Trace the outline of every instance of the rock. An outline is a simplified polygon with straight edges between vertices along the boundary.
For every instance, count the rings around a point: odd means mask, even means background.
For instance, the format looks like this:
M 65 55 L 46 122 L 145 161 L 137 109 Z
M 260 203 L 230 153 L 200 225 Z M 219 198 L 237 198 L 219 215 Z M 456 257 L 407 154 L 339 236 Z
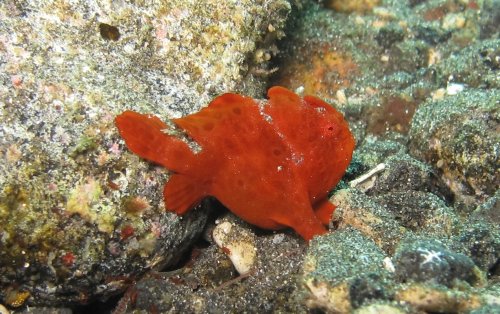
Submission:
M 362 165 L 364 170 L 366 171 L 373 168 L 381 163 L 386 162 L 387 158 L 394 155 L 399 154 L 404 154 L 407 150 L 404 144 L 398 142 L 394 140 L 384 140 L 379 138 L 375 136 L 369 135 L 364 138 L 362 142 L 358 144 L 354 158 Z
M 496 304 L 488 304 L 473 310 L 468 313 L 472 314 L 496 314 L 500 313 L 500 305 Z
M 404 283 L 411 282 L 417 282 L 424 283 L 429 282 L 451 287 L 460 285 L 459 281 L 463 281 L 473 286 L 482 286 L 485 282 L 485 275 L 474 263 L 471 259 L 463 254 L 452 251 L 448 249 L 440 242 L 426 239 L 422 240 L 411 238 L 400 243 L 394 257 L 395 273 L 396 277 L 399 281 Z
M 468 226 L 459 236 L 459 240 L 464 247 L 466 248 L 467 252 L 478 266 L 484 271 L 488 271 L 496 276 L 500 276 L 500 271 L 498 267 L 500 260 L 500 232 L 498 232 L 498 225 L 476 223 Z
M 478 41 L 469 45 L 455 54 L 436 65 L 437 78 L 441 85 L 446 85 L 450 83 L 457 83 L 464 84 L 470 88 L 478 89 L 487 88 L 500 88 L 500 79 L 497 74 L 498 70 L 495 65 L 498 59 L 498 40 L 492 39 L 490 40 Z
M 158 312 L 209 313 L 217 312 L 232 313 L 269 313 L 273 312 L 290 313 L 304 313 L 306 309 L 295 296 L 298 284 L 296 279 L 301 268 L 306 246 L 304 241 L 291 231 L 283 233 L 262 232 L 255 238 L 256 254 L 256 263 L 252 271 L 240 276 L 235 270 L 226 252 L 222 249 L 215 245 L 195 248 L 189 260 L 182 268 L 169 272 L 153 274 L 142 279 L 132 288 L 130 294 L 135 296 L 134 304 L 126 294 L 120 303 L 128 306 L 135 311 L 148 311 L 154 307 Z M 276 235 L 280 235 L 280 242 L 276 243 Z M 237 219 L 233 216 L 229 221 L 233 222 Z M 242 224 L 238 228 L 245 228 Z
M 500 222 L 500 189 L 495 194 L 477 207 L 468 218 L 462 231 L 458 236 L 458 242 L 461 244 L 465 251 L 483 271 L 487 271 L 495 278 L 500 276 L 500 231 L 497 229 Z
M 213 230 L 212 235 L 215 242 L 227 255 L 229 257 L 238 273 L 242 275 L 248 274 L 255 267 L 256 261 L 256 256 L 255 235 L 246 229 L 233 222 L 227 220 L 223 220 L 218 223 Z
M 450 193 L 444 184 L 441 182 L 433 169 L 426 164 L 416 159 L 405 153 L 398 153 L 388 157 L 383 161 L 386 167 L 374 184 L 373 188 L 369 190 L 369 195 L 378 195 L 390 192 L 417 191 L 428 192 L 432 192 L 445 198 L 448 197 Z
M 481 204 L 471 213 L 470 218 L 473 220 L 481 220 L 495 224 L 500 224 L 500 190 L 497 190 L 494 195 L 486 200 Z
M 16 313 L 25 314 L 71 314 L 75 312 L 68 308 L 63 308 L 43 307 L 31 307 Z
M 404 307 L 399 305 L 380 303 L 376 303 L 374 304 L 370 304 L 359 308 L 352 312 L 355 314 L 404 314 L 410 312 Z
M 404 227 L 400 226 L 393 214 L 368 196 L 355 189 L 344 189 L 336 192 L 331 198 L 331 202 L 337 206 L 332 219 L 334 225 L 339 229 L 350 228 L 351 226 L 357 229 L 365 236 L 372 240 L 382 249 L 388 253 L 394 252 L 397 242 L 404 236 L 407 231 Z
M 331 8 L 337 11 L 347 13 L 355 12 L 356 13 L 363 13 L 372 10 L 375 6 L 379 4 L 380 0 L 357 0 L 353 1 L 337 0 L 330 0 L 326 1 L 326 5 Z
M 390 48 L 393 44 L 401 41 L 404 39 L 405 35 L 404 29 L 398 24 L 394 23 L 395 24 L 389 24 L 381 28 L 375 39 L 380 46 L 386 49 Z
M 453 192 L 456 202 L 470 211 L 480 202 L 491 196 L 499 187 L 500 173 L 494 170 L 498 168 L 498 161 L 496 151 L 500 150 L 500 136 L 497 130 L 500 117 L 499 106 L 500 92 L 494 89 L 489 91 L 479 90 L 468 90 L 452 96 L 448 96 L 440 100 L 430 101 L 419 107 L 413 118 L 410 133 L 410 151 L 412 155 L 433 165 L 439 172 L 442 179 Z
M 410 306 L 417 311 L 446 313 L 467 312 L 474 310 L 491 308 L 497 305 L 500 300 L 498 290 L 494 285 L 486 286 L 487 280 L 486 273 L 478 268 L 470 257 L 450 249 L 452 245 L 424 236 L 412 238 L 409 237 L 401 242 L 394 257 L 395 273 L 396 280 L 400 283 L 395 289 L 394 297 L 396 301 L 402 302 Z
M 439 43 L 443 43 L 450 39 L 451 35 L 451 32 L 446 30 L 442 28 L 437 24 L 429 25 L 430 24 L 425 24 L 416 27 L 416 38 L 424 41 L 430 44 L 434 45 Z
M 374 242 L 366 237 L 354 228 L 347 228 L 312 240 L 304 262 L 304 272 L 301 279 L 303 287 L 302 296 L 310 310 L 318 309 L 331 313 L 348 313 L 373 299 L 389 299 L 392 292 L 389 290 L 392 274 L 383 267 L 385 255 Z
M 453 209 L 448 207 L 445 203 L 434 194 L 425 192 L 408 190 L 407 192 L 400 191 L 392 192 L 377 196 L 374 199 L 386 209 L 393 214 L 396 220 L 404 227 L 414 232 L 437 236 L 450 236 L 457 233 L 462 226 L 460 219 L 455 213 Z
M 435 313 L 457 313 L 468 312 L 474 309 L 481 307 L 485 302 L 481 296 L 476 293 L 454 290 L 450 290 L 441 286 L 431 286 L 419 284 L 413 284 L 403 288 L 395 293 L 395 300 L 411 305 L 416 311 L 421 311 Z
M 198 209 L 181 218 L 164 210 L 162 191 L 168 173 L 141 160 L 127 151 L 113 124 L 114 116 L 127 109 L 154 113 L 161 117 L 178 117 L 198 109 L 220 93 L 234 91 L 253 96 L 263 95 L 270 60 L 276 51 L 275 40 L 281 36 L 291 4 L 285 0 L 235 2 L 229 3 L 210 0 L 191 2 L 178 0 L 162 2 L 144 1 L 138 3 L 90 1 L 53 2 L 41 1 L 16 2 L 8 0 L 0 4 L 0 122 L 0 222 L 2 226 L 0 264 L 0 299 L 12 296 L 13 304 L 50 305 L 92 302 L 98 297 L 105 299 L 123 289 L 147 270 L 175 264 L 204 227 L 207 213 Z M 267 58 L 255 58 L 263 52 Z
M 480 12 L 481 19 L 479 19 L 480 29 L 480 38 L 484 39 L 489 38 L 498 38 L 499 32 L 497 25 L 497 22 L 500 17 L 499 8 L 500 10 L 500 3 L 493 1 L 484 2 L 484 6 Z
M 425 53 L 427 52 L 428 46 L 427 44 L 420 40 L 413 40 L 409 39 L 404 41 L 397 43 L 392 46 L 388 52 L 388 54 L 390 57 L 390 61 L 387 65 L 387 69 L 389 73 L 395 73 L 400 71 L 405 72 L 415 72 L 422 68 L 426 66 L 427 59 Z

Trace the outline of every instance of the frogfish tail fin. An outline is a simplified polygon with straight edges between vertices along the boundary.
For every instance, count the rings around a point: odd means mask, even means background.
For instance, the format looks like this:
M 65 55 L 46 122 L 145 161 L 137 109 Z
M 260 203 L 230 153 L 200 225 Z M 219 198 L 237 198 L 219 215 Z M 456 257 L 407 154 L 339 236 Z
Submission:
M 173 174 L 165 186 L 164 191 L 164 196 L 166 209 L 181 215 L 183 214 L 196 205 L 206 196 L 203 186 L 197 182 L 192 178 L 182 174 Z
M 153 115 L 143 114 L 131 111 L 126 111 L 115 118 L 115 123 L 128 148 L 133 152 L 143 158 L 161 165 L 170 170 L 181 173 L 188 168 L 195 156 L 187 144 L 177 137 L 166 134 L 165 132 L 169 127 L 157 117 Z

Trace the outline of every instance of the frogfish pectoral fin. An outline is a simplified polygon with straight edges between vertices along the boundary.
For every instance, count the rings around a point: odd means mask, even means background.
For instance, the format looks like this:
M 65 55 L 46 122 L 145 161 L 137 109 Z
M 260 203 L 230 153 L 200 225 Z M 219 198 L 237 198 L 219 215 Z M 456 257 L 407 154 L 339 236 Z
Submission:
M 115 123 L 128 148 L 133 152 L 143 158 L 161 165 L 172 171 L 181 172 L 188 168 L 194 156 L 188 145 L 178 138 L 165 134 L 163 131 L 169 127 L 157 117 L 153 115 L 142 114 L 131 111 L 126 111 L 115 118 Z
M 173 174 L 165 186 L 164 191 L 164 196 L 166 209 L 181 215 L 185 213 L 190 209 L 198 204 L 206 195 L 203 190 L 203 186 L 196 182 L 191 178 L 181 174 Z

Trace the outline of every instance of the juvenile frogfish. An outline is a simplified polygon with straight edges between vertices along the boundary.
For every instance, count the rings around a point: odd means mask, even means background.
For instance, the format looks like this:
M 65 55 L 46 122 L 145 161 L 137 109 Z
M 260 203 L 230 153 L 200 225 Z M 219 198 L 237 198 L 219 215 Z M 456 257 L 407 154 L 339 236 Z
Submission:
M 196 113 L 172 121 L 175 127 L 182 129 L 202 150 L 193 151 L 186 142 L 175 136 L 172 128 L 153 115 L 126 111 L 116 117 L 115 122 L 128 148 L 140 157 L 161 165 L 173 172 L 163 190 L 166 209 L 181 215 L 199 203 L 204 197 L 213 196 L 232 212 L 247 222 L 265 229 L 277 229 L 291 227 L 306 240 L 327 232 L 327 226 L 335 207 L 328 199 L 328 192 L 339 182 L 350 162 L 355 144 L 354 139 L 343 116 L 330 105 L 315 97 L 309 96 L 301 97 L 282 87 L 273 87 L 268 90 L 268 100 L 257 100 L 237 94 L 229 93 L 216 97 L 208 106 Z

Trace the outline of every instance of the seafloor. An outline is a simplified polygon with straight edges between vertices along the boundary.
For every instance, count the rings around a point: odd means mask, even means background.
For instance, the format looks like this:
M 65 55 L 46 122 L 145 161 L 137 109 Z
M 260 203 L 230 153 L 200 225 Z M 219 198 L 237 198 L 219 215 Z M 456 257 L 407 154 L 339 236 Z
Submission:
M 322 0 L 159 1 L 2 0 L 0 10 L 0 313 L 463 313 L 500 313 L 500 0 Z M 301 95 L 317 95 L 343 113 L 357 142 L 352 161 L 342 181 L 332 189 L 330 201 L 337 206 L 327 233 L 307 242 L 290 229 L 269 232 L 247 224 L 209 197 L 183 217 L 164 211 L 163 186 L 171 175 L 166 169 L 145 161 L 128 151 L 113 122 L 116 115 L 128 109 L 155 114 L 165 120 L 196 112 L 222 93 L 235 92 L 263 100 L 268 86 L 282 85 Z M 308 127 L 295 120 L 290 127 L 301 131 Z M 270 191 L 259 191 L 266 198 Z

